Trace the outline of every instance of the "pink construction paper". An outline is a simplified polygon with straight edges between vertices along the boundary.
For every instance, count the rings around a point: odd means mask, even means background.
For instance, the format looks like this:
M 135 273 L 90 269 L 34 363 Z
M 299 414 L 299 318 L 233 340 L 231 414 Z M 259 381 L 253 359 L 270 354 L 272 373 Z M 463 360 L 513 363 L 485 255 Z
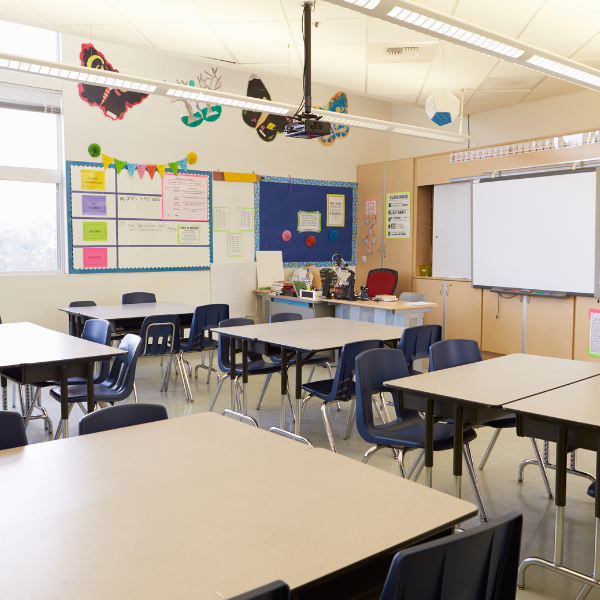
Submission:
M 83 268 L 108 268 L 107 252 L 107 248 L 93 248 L 87 247 L 83 249 Z

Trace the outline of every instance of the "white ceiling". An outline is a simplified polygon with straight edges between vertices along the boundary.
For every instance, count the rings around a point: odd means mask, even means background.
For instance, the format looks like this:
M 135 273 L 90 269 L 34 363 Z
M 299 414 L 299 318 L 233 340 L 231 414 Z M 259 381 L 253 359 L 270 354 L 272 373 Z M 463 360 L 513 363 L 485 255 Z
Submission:
M 356 91 L 397 102 L 423 105 L 428 95 L 444 87 L 458 94 L 465 89 L 466 112 L 478 112 L 580 90 L 578 86 L 460 47 L 342 8 L 317 0 L 312 22 L 320 22 L 312 31 L 313 80 L 329 84 L 345 91 Z M 7 0 L 0 3 L 0 19 L 62 31 L 92 34 L 94 39 L 103 38 L 198 57 L 205 57 L 237 63 L 259 73 L 271 73 L 302 77 L 302 55 L 301 0 L 52 0 Z M 420 0 L 419 4 L 453 15 L 464 20 L 595 67 L 600 67 L 600 0 Z M 425 62 L 383 63 L 380 57 L 384 47 L 425 43 L 429 46 Z

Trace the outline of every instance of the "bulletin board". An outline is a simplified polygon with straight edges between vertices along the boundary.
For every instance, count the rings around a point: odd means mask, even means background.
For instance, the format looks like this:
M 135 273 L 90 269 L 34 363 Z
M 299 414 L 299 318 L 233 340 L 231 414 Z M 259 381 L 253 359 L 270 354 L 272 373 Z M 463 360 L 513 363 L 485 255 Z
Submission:
M 266 176 L 255 185 L 254 203 L 255 207 L 255 250 L 265 251 L 282 250 L 284 267 L 300 267 L 307 264 L 313 264 L 319 267 L 326 267 L 336 265 L 331 259 L 334 254 L 339 254 L 350 264 L 355 264 L 356 254 L 356 211 L 357 183 L 353 182 L 325 181 Z M 315 231 L 297 231 L 311 222 Z M 291 233 L 290 241 L 284 241 L 282 235 L 285 230 Z M 310 246 L 306 243 L 310 235 L 314 238 L 314 245 Z M 329 213 L 328 206 L 337 208 L 336 213 Z
M 69 252 L 69 273 L 80 273 L 191 270 L 209 270 L 213 252 L 212 233 L 212 172 L 190 170 L 177 176 L 168 168 L 163 178 L 157 172 L 152 179 L 147 172 L 141 179 L 136 171 L 132 176 L 126 168 L 118 174 L 113 163 L 107 169 L 95 162 L 67 161 L 67 209 Z

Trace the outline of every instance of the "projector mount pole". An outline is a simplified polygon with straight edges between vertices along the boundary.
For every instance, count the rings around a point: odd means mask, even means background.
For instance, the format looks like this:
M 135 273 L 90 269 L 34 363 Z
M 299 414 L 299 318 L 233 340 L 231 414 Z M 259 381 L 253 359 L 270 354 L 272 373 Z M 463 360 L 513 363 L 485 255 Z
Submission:
M 304 39 L 304 77 L 303 81 L 304 91 L 304 115 L 310 115 L 312 106 L 311 87 L 311 20 L 312 2 L 303 2 L 303 17 Z

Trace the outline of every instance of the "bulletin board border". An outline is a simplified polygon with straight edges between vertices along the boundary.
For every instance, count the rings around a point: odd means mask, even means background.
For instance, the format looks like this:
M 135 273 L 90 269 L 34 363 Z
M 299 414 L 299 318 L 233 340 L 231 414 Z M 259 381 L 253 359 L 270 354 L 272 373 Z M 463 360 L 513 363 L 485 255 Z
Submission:
M 288 183 L 292 185 L 308 185 L 328 187 L 346 187 L 352 189 L 352 254 L 350 264 L 356 265 L 357 209 L 357 182 L 348 182 L 329 180 L 321 180 L 297 178 L 269 176 L 262 176 L 262 182 L 273 183 Z M 254 184 L 254 208 L 255 228 L 254 232 L 255 260 L 256 262 L 256 252 L 260 250 L 260 181 Z M 284 268 L 296 268 L 305 266 L 306 262 L 283 262 Z M 335 267 L 336 263 L 332 261 L 311 262 L 316 267 Z
M 101 163 L 85 161 L 66 161 L 67 205 L 67 226 L 69 263 L 69 274 L 87 274 L 110 273 L 143 272 L 178 271 L 191 271 L 210 270 L 210 265 L 213 261 L 213 236 L 212 225 L 213 217 L 212 210 L 213 186 L 212 172 L 208 171 L 200 171 L 188 169 L 187 174 L 208 176 L 209 193 L 208 222 L 201 221 L 209 226 L 209 243 L 210 263 L 205 266 L 182 267 L 116 268 L 75 269 L 73 263 L 72 197 L 71 174 L 71 167 L 94 167 L 92 168 L 104 167 Z M 115 170 L 114 164 L 112 164 L 104 171 Z M 172 169 L 166 168 L 165 173 L 173 173 Z

